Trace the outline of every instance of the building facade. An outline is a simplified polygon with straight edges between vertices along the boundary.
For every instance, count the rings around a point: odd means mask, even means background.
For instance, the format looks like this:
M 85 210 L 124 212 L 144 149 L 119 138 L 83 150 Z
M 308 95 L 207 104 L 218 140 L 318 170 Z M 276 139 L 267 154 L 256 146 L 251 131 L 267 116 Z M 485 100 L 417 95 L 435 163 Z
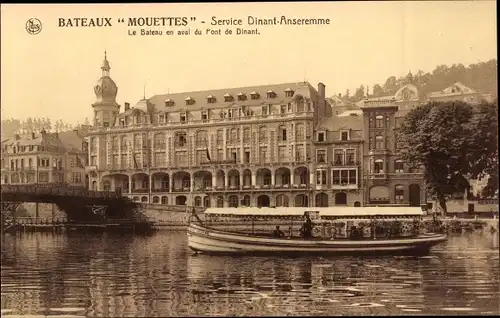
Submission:
M 165 204 L 222 207 L 257 206 L 363 206 L 388 204 L 419 206 L 426 203 L 426 193 L 422 170 L 403 163 L 396 148 L 395 131 L 410 110 L 428 100 L 412 82 L 412 75 L 408 74 L 406 83 L 394 95 L 367 99 L 356 105 L 345 104 L 339 97 L 325 99 L 325 86 L 320 82 L 316 88 L 306 82 L 302 82 L 157 95 L 139 100 L 133 107 L 127 102 L 122 109 L 116 101 L 118 87 L 110 76 L 110 65 L 106 55 L 101 67 L 102 75 L 94 87 L 95 94 L 93 127 L 87 138 L 89 146 L 88 161 L 89 185 L 92 190 L 118 191 L 135 201 Z
M 48 133 L 43 129 L 39 135 L 33 133 L 29 135 L 15 135 L 14 138 L 2 140 L 1 179 L 2 184 L 37 184 L 41 185 L 48 184 L 53 184 L 77 187 L 88 187 L 88 180 L 85 168 L 87 149 L 86 143 L 83 136 L 77 131 L 69 131 L 57 133 Z
M 147 99 L 143 98 L 133 108 L 126 102 L 122 113 L 116 101 L 117 87 L 110 77 L 109 61 L 105 57 L 102 67 L 102 76 L 94 87 L 96 101 L 92 106 L 94 110 L 94 128 L 88 136 L 90 185 L 91 189 L 117 191 L 137 201 L 168 204 L 223 207 L 250 206 L 313 206 L 317 188 L 314 182 L 316 173 L 314 134 L 314 128 L 319 119 L 328 113 L 325 98 L 325 86 L 320 83 L 317 90 L 305 82 L 159 95 Z
M 478 104 L 482 102 L 491 102 L 494 100 L 490 94 L 482 94 L 471 88 L 466 86 L 460 82 L 457 82 L 440 91 L 432 92 L 428 94 L 428 100 L 433 101 L 445 102 L 446 101 L 462 101 L 474 105 Z

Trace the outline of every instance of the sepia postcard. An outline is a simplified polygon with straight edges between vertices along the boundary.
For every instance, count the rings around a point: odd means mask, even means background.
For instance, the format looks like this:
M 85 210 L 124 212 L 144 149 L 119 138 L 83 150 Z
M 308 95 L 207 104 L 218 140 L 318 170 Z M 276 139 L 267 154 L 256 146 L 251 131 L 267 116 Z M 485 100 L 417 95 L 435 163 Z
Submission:
M 433 315 L 499 315 L 498 103 L 496 1 L 302 1 L 294 2 L 268 2 L 45 4 L 1 4 L 1 35 L 1 317 L 87 317 Z

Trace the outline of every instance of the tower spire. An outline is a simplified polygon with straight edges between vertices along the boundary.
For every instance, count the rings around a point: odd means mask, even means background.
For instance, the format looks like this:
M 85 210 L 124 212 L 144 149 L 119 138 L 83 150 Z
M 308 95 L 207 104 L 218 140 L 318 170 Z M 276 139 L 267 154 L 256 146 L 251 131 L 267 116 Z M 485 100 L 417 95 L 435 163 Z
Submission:
M 107 59 L 107 52 L 105 48 L 104 53 L 104 59 L 101 68 L 102 72 L 102 76 L 109 76 L 110 74 L 110 65 L 108 60 Z

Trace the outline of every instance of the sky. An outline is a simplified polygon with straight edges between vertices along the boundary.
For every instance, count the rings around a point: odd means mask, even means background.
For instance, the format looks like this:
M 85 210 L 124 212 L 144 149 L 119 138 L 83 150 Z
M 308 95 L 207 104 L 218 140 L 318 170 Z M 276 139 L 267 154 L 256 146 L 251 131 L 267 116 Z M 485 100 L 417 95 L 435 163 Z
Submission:
M 60 119 L 72 124 L 83 123 L 85 117 L 92 118 L 92 104 L 95 99 L 93 87 L 101 75 L 101 67 L 105 49 L 111 66 L 111 75 L 118 87 L 117 102 L 135 104 L 140 98 L 160 94 L 301 81 L 309 81 L 314 87 L 320 82 L 325 83 L 327 96 L 343 93 L 348 89 L 353 93 L 360 85 L 382 84 L 390 76 L 404 76 L 410 71 L 431 71 L 438 65 L 460 63 L 466 65 L 497 58 L 496 1 L 478 1 L 364 2 L 243 3 L 109 4 L 85 5 L 81 4 L 1 5 L 1 115 L 3 119 L 47 116 L 53 121 Z M 219 19 L 241 18 L 246 25 L 248 16 L 267 18 L 284 16 L 291 18 L 330 18 L 330 25 L 303 26 L 258 26 L 260 35 L 223 35 L 205 35 L 205 28 L 227 28 L 208 25 L 214 15 Z M 176 36 L 130 36 L 127 31 L 137 29 L 116 22 L 118 18 L 184 16 L 197 18 L 186 27 L 154 28 L 168 30 L 202 29 L 203 35 Z M 108 17 L 112 19 L 112 27 L 98 28 L 84 27 L 76 28 L 58 27 L 58 19 L 72 17 Z M 26 31 L 26 22 L 32 17 L 42 21 L 42 31 L 34 36 Z M 256 27 L 244 25 L 247 30 Z

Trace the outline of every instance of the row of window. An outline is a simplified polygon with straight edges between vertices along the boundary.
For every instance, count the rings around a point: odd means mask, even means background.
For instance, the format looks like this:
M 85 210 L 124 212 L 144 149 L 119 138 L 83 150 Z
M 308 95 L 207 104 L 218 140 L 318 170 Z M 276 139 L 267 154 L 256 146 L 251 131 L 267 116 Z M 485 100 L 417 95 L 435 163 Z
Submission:
M 376 159 L 373 163 L 372 173 L 380 174 L 385 173 L 387 172 L 386 165 L 383 159 Z M 397 173 L 403 173 L 405 172 L 404 163 L 402 160 L 398 159 L 394 161 L 394 172 Z M 420 170 L 417 168 L 410 167 L 409 170 L 410 173 L 417 172 Z
M 227 109 L 201 110 L 200 118 L 195 120 L 207 121 L 213 118 L 218 118 L 222 119 L 227 118 L 241 118 L 255 116 L 254 110 L 247 106 L 238 107 Z M 294 108 L 292 103 L 278 105 L 268 104 L 260 107 L 260 116 L 265 116 L 292 113 Z M 161 113 L 156 115 L 158 123 L 166 123 L 171 120 L 186 123 L 191 120 L 190 111 L 182 111 L 184 112 Z M 127 116 L 118 119 L 118 123 L 119 127 L 124 127 L 133 124 L 145 124 L 150 123 L 150 115 L 141 113 L 131 116 Z M 300 113 L 303 112 L 309 112 L 313 109 L 311 103 L 306 103 L 303 99 L 299 99 L 295 104 L 295 111 Z M 99 124 L 100 118 L 96 117 L 96 124 Z M 178 114 L 178 120 L 176 116 L 168 116 L 171 114 Z M 109 123 L 109 119 L 103 121 Z
M 351 140 L 350 131 L 351 130 L 342 130 L 339 132 L 340 136 L 339 136 L 341 141 L 347 141 Z M 316 141 L 320 142 L 324 142 L 328 141 L 327 138 L 327 134 L 325 131 L 321 131 L 316 133 Z
M 236 95 L 236 99 L 239 101 L 247 101 L 247 95 L 241 92 Z M 224 95 L 224 102 L 233 102 L 235 99 L 233 95 L 228 93 Z M 209 94 L 206 98 L 208 104 L 212 104 L 217 102 L 217 98 Z M 195 99 L 189 96 L 185 98 L 185 103 L 187 106 L 195 104 Z M 256 100 L 260 99 L 260 93 L 253 91 L 255 92 L 250 93 L 250 100 Z M 277 94 L 272 90 L 265 92 L 268 99 L 276 98 Z M 168 107 L 175 106 L 175 101 L 171 99 L 165 99 L 165 106 Z M 293 97 L 294 93 L 295 92 L 289 88 L 285 90 L 285 97 Z
M 27 159 L 29 160 L 21 159 L 14 159 L 10 160 L 10 166 L 11 170 L 20 170 L 26 168 L 31 169 L 34 167 L 38 166 L 39 167 L 50 167 L 50 159 L 48 158 L 36 158 L 36 160 L 32 158 Z M 53 167 L 58 167 L 56 168 L 62 167 L 62 161 L 61 159 L 53 158 Z M 6 164 L 5 160 L 2 160 L 2 167 L 6 167 L 5 164 Z M 35 162 L 36 162 L 36 166 L 35 166 Z
M 24 175 L 20 175 L 16 173 L 10 175 L 10 183 L 33 183 L 37 182 L 42 183 L 48 183 L 49 181 L 49 173 L 47 172 L 39 172 L 38 175 L 38 181 L 35 173 L 31 173 Z M 8 181 L 5 183 L 9 183 Z
M 248 144 L 251 140 L 251 132 L 250 128 L 243 128 L 243 136 L 241 136 L 241 128 L 232 128 L 226 130 L 226 141 L 233 143 L 242 141 Z M 309 124 L 297 124 L 295 127 L 295 140 L 299 141 L 310 139 Z M 124 149 L 128 147 L 129 140 L 128 136 L 113 136 L 111 146 L 113 150 Z M 136 134 L 133 141 L 134 149 L 141 149 L 151 143 L 151 139 L 147 139 L 146 134 Z M 166 133 L 158 133 L 153 136 L 153 141 L 155 149 L 162 149 L 166 148 Z M 175 147 L 186 147 L 188 142 L 187 133 L 182 131 L 175 132 Z M 293 130 L 280 126 L 278 129 L 278 141 L 289 141 L 292 137 Z M 204 130 L 197 132 L 195 139 L 196 144 L 202 147 L 207 146 L 208 132 Z M 269 134 L 269 130 L 265 127 L 261 127 L 258 132 L 259 142 L 267 142 Z M 224 129 L 219 129 L 216 133 L 216 142 L 222 146 L 224 139 Z M 93 137 L 90 144 L 90 151 L 93 152 L 97 150 L 97 138 Z
M 48 183 L 49 181 L 49 173 L 47 172 L 39 172 L 38 175 L 38 181 L 35 173 L 29 173 L 23 176 L 16 174 L 12 174 L 10 183 L 33 183 L 37 182 L 42 183 Z M 73 172 L 70 177 L 71 183 L 81 183 L 82 181 L 82 174 L 79 172 Z M 6 180 L 5 178 L 5 183 L 9 183 L 7 178 Z M 61 176 L 58 178 L 60 179 L 63 177 Z

